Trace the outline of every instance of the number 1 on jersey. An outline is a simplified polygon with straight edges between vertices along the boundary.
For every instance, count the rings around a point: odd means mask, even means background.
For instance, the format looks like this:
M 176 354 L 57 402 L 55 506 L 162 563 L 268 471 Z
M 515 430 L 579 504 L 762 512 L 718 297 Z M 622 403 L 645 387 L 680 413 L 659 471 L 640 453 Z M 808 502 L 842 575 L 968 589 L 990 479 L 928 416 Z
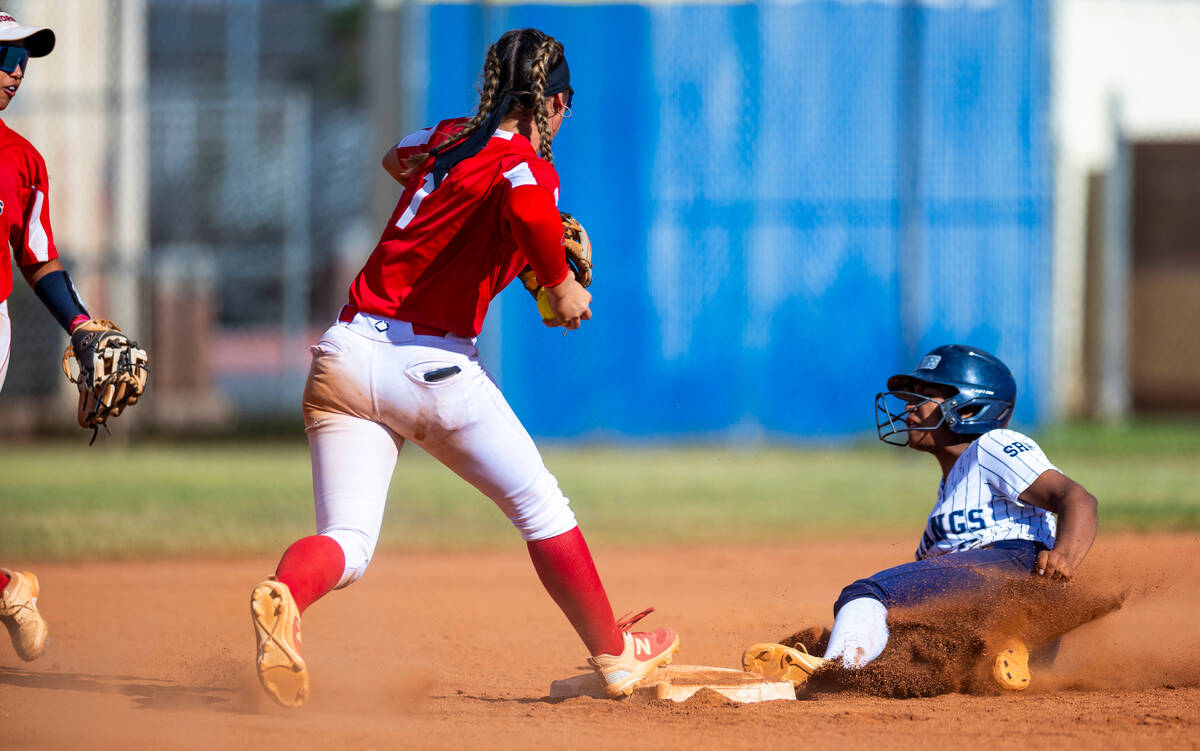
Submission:
M 433 173 L 426 175 L 422 184 L 415 193 L 408 206 L 394 225 L 399 229 L 404 229 L 414 218 L 424 198 L 435 189 Z

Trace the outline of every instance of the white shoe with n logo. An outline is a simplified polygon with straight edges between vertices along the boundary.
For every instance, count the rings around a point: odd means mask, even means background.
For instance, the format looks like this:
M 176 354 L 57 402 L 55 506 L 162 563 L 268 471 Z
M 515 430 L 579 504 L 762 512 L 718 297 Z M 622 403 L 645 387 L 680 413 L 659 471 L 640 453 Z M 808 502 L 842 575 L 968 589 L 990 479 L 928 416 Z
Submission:
M 630 695 L 638 684 L 657 668 L 669 664 L 679 647 L 679 637 L 673 629 L 665 627 L 648 632 L 630 632 L 630 627 L 654 609 L 649 608 L 639 613 L 625 616 L 616 623 L 622 633 L 624 646 L 621 655 L 599 655 L 588 658 L 588 662 L 598 673 L 605 682 L 605 692 L 611 699 Z
M 6 626 L 18 655 L 24 660 L 31 661 L 42 655 L 44 651 L 48 632 L 46 623 L 37 608 L 37 600 L 40 589 L 37 577 L 29 571 L 12 571 L 0 568 L 9 578 L 9 582 L 0 593 L 0 621 Z

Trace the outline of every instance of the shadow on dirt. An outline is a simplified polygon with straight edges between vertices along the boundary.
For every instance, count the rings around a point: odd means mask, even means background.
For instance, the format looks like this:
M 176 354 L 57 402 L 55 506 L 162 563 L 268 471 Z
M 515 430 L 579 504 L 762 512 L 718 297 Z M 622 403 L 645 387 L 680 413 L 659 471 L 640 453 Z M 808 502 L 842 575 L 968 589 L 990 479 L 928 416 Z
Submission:
M 235 701 L 239 692 L 232 688 L 215 686 L 198 687 L 182 685 L 168 681 L 129 676 L 74 673 L 35 672 L 0 666 L 0 685 L 106 694 L 120 694 L 133 698 L 139 708 L 161 710 L 206 708 L 220 711 L 243 712 L 244 708 Z

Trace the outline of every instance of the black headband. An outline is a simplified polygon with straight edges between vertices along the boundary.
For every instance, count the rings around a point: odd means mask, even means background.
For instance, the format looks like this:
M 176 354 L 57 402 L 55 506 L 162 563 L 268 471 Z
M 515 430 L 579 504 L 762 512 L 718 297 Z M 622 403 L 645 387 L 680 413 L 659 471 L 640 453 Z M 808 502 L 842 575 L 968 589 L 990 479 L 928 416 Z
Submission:
M 430 154 L 435 158 L 431 173 L 434 179 L 434 188 L 438 186 L 451 168 L 460 162 L 477 154 L 486 146 L 504 116 L 518 97 L 529 92 L 516 92 L 510 89 L 504 93 L 498 105 L 474 132 L 464 139 L 444 149 L 439 148 L 431 150 Z M 549 73 L 543 93 L 544 97 L 571 91 L 569 68 L 565 57 Z
M 570 76 L 569 67 L 565 58 L 549 73 L 544 93 L 545 96 L 551 96 L 555 94 L 570 91 Z

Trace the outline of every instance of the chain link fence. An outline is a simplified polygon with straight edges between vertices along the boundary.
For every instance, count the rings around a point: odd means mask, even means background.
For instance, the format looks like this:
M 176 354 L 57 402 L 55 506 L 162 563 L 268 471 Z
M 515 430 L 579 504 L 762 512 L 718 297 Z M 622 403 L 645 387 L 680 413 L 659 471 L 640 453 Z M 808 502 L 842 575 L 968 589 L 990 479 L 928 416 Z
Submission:
M 329 320 L 343 296 L 364 243 L 361 217 L 366 203 L 363 112 L 356 99 L 358 63 L 353 57 L 359 10 L 354 4 L 239 0 L 50 0 L 9 4 L 21 23 L 54 27 L 59 47 L 48 57 L 34 61 L 20 96 L 3 116 L 43 152 L 51 175 L 51 214 L 58 249 L 92 315 L 113 319 L 151 350 L 150 396 L 120 422 L 125 429 L 223 430 L 251 420 L 298 421 L 298 398 L 314 328 Z M 10 304 L 13 325 L 13 363 L 0 399 L 4 433 L 66 430 L 72 423 L 73 389 L 56 373 L 66 337 L 29 290 L 19 282 Z M 83 32 L 83 19 L 99 13 L 94 30 Z

